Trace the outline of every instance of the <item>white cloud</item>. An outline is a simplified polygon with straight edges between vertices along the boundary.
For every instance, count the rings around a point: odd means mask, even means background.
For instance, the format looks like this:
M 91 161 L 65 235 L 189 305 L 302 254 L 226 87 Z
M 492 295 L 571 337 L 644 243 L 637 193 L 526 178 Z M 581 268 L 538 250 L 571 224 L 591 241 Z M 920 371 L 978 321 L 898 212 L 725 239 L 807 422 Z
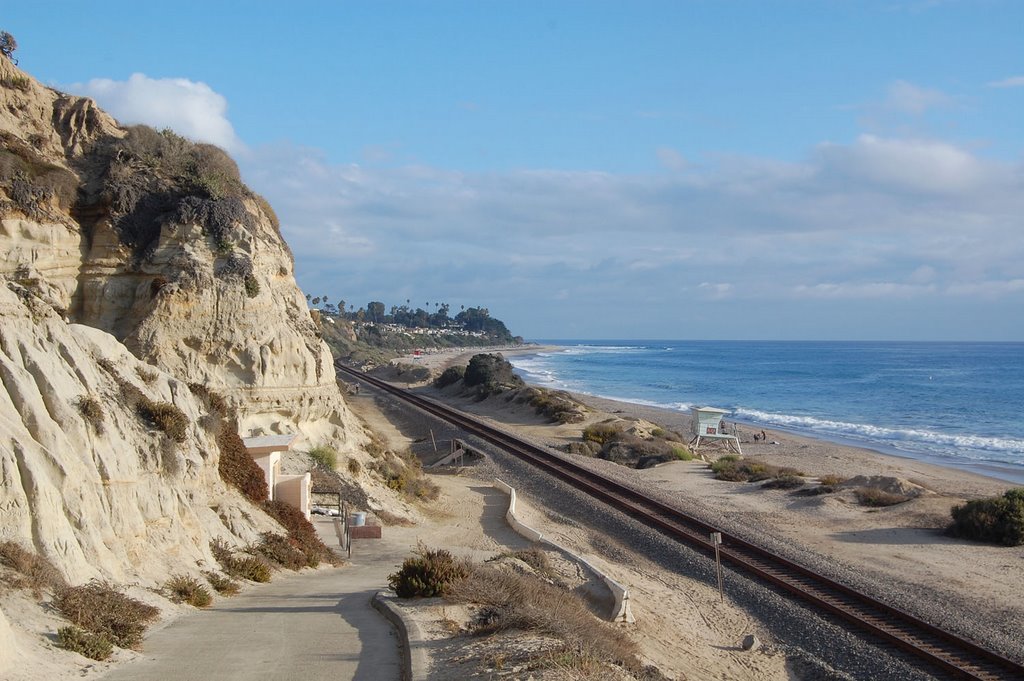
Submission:
M 238 152 L 245 149 L 227 117 L 227 100 L 204 83 L 181 78 L 152 79 L 141 73 L 134 73 L 125 82 L 106 79 L 94 79 L 84 84 L 71 85 L 68 89 L 94 98 L 100 106 L 124 124 L 145 124 L 159 129 L 170 128 L 180 134 L 195 140 L 214 144 L 232 152 Z
M 1024 279 L 1012 279 L 1014 280 L 996 281 L 958 282 L 951 285 L 948 290 L 950 294 L 961 296 L 991 298 L 996 298 L 1011 294 L 1024 292 Z
M 687 161 L 683 155 L 675 149 L 668 147 L 661 147 L 655 150 L 659 161 L 664 168 L 674 171 L 680 171 L 685 169 L 687 165 Z
M 688 172 L 636 176 L 591 172 L 539 171 L 468 173 L 425 167 L 372 168 L 329 163 L 316 151 L 284 147 L 257 149 L 242 163 L 244 176 L 273 202 L 297 259 L 300 281 L 351 299 L 405 300 L 409 288 L 431 292 L 423 297 L 486 305 L 512 323 L 517 308 L 525 319 L 605 318 L 598 311 L 610 305 L 623 312 L 624 334 L 654 320 L 677 320 L 693 293 L 729 306 L 812 305 L 827 301 L 839 310 L 858 301 L 876 306 L 911 300 L 936 305 L 952 296 L 962 301 L 1020 294 L 1014 285 L 970 282 L 1012 282 L 1024 276 L 1024 246 L 1019 215 L 1024 215 L 1024 168 L 988 161 L 944 142 L 864 136 L 848 144 L 822 145 L 804 162 L 785 163 L 733 156 Z M 558 306 L 565 291 L 572 291 L 572 312 Z
M 895 298 L 908 299 L 937 292 L 933 285 L 908 284 L 889 282 L 851 282 L 847 283 L 822 283 L 811 285 L 798 285 L 793 288 L 794 297 L 801 298 L 864 300 L 879 299 L 891 299 Z
M 939 90 L 921 87 L 902 80 L 898 80 L 889 85 L 885 106 L 890 109 L 898 112 L 915 115 L 920 115 L 933 108 L 946 108 L 951 106 L 956 102 L 953 98 Z
M 899 192 L 907 190 L 941 193 L 958 192 L 978 187 L 986 179 L 987 169 L 983 163 L 969 152 L 943 142 L 925 140 L 881 138 L 873 135 L 861 135 L 853 145 L 822 144 L 818 148 L 817 153 L 823 168 L 830 172 L 837 172 L 847 178 L 854 178 Z
M 733 284 L 729 283 L 719 283 L 703 282 L 698 285 L 697 289 L 713 300 L 721 300 L 729 297 L 733 292 Z
M 1013 76 L 997 81 L 989 82 L 986 86 L 996 88 L 1009 88 L 1024 87 L 1024 76 Z

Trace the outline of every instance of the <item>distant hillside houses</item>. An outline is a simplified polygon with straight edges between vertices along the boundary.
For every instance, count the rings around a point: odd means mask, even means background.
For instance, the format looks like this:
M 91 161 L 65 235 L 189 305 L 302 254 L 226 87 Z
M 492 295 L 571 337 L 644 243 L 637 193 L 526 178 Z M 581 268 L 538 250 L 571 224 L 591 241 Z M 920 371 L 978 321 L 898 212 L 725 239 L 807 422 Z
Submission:
M 429 328 L 408 327 L 403 325 L 391 323 L 363 322 L 353 322 L 353 326 L 358 329 L 363 328 L 374 328 L 384 332 L 400 334 L 411 337 L 415 335 L 440 336 L 447 335 L 480 338 L 485 338 L 489 335 L 482 331 L 471 331 L 464 328 L 455 327 Z

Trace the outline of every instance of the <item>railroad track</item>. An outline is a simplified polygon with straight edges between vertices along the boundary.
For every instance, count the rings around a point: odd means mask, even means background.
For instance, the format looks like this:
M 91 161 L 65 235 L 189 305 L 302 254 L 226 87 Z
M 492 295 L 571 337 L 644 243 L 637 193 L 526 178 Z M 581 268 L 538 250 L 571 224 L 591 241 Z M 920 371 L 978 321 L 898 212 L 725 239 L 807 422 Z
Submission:
M 796 598 L 812 605 L 924 662 L 947 677 L 985 680 L 1024 679 L 1024 666 L 838 582 L 685 514 L 672 507 L 565 459 L 550 450 L 525 441 L 455 409 L 336 363 L 337 370 L 399 398 L 434 416 L 449 422 L 557 477 L 634 518 L 697 550 L 714 555 L 711 532 L 722 532 L 721 558 L 735 569 L 763 580 Z

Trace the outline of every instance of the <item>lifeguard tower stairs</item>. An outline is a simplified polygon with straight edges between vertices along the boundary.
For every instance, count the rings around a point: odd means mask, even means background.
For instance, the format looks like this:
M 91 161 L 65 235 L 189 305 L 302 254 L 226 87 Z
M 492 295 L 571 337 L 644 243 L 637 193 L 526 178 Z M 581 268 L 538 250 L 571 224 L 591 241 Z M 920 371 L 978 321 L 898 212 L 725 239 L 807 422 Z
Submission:
M 724 441 L 729 448 L 734 448 L 736 452 L 742 456 L 739 440 L 735 435 L 728 434 L 722 426 L 724 416 L 731 413 L 727 410 L 707 406 L 693 408 L 693 415 L 692 428 L 694 435 L 689 444 L 697 454 L 702 440 Z

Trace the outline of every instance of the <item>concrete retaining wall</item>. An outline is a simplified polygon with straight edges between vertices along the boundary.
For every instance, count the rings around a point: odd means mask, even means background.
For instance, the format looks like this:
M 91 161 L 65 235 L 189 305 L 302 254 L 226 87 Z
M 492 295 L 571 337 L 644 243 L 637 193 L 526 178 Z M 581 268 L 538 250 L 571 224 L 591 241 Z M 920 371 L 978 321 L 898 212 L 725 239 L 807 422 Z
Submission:
M 426 681 L 428 677 L 429 658 L 425 649 L 426 641 L 417 623 L 405 615 L 403 610 L 392 602 L 395 597 L 383 592 L 377 592 L 372 599 L 372 605 L 376 609 L 395 626 L 399 639 L 402 643 L 402 681 Z
M 633 623 L 635 619 L 631 611 L 629 593 L 627 588 L 606 575 L 597 567 L 560 545 L 543 537 L 542 533 L 520 522 L 515 514 L 516 500 L 516 493 L 514 488 L 499 479 L 494 479 L 493 486 L 509 495 L 510 500 L 506 518 L 510 525 L 517 533 L 531 541 L 543 543 L 560 552 L 571 560 L 578 563 L 601 580 L 608 588 L 614 599 L 614 603 L 611 621 Z

